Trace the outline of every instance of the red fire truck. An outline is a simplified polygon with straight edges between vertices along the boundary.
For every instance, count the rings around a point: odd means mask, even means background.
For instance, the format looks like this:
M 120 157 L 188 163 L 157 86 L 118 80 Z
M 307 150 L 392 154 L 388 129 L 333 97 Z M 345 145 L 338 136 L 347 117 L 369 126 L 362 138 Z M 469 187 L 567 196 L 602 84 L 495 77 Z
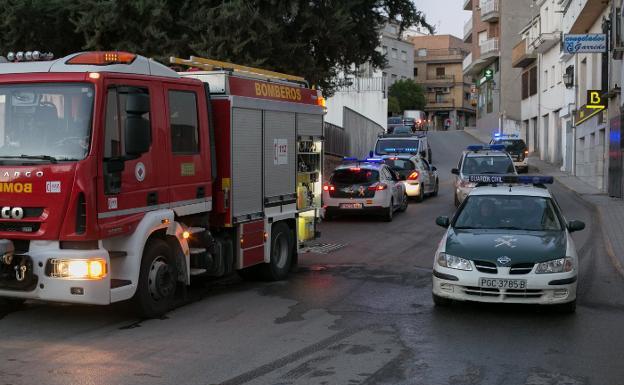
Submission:
M 27 299 L 103 305 L 132 299 L 139 314 L 148 317 L 159 316 L 171 308 L 178 288 L 189 284 L 192 276 L 220 277 L 236 271 L 244 278 L 283 280 L 297 263 L 297 251 L 303 242 L 315 238 L 320 203 L 324 107 L 319 93 L 307 87 L 301 78 L 198 58 L 172 61 L 194 67 L 196 71 L 179 73 L 146 57 L 124 52 L 83 52 L 55 60 L 33 60 L 35 55 L 8 55 L 10 62 L 0 63 L 0 298 L 18 303 Z

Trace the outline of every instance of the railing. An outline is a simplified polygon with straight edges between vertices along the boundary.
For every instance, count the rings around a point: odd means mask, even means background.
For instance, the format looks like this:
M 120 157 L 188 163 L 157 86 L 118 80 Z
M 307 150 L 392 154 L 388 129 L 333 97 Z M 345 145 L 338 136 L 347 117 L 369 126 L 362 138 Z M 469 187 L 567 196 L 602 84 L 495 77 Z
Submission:
M 430 81 L 444 83 L 454 83 L 455 81 L 455 75 L 450 74 L 452 75 L 437 75 L 427 76 L 427 81 Z
M 480 0 L 481 18 L 485 17 L 492 13 L 498 13 L 499 11 L 499 1 L 497 0 Z
M 473 23 L 472 16 L 471 18 L 467 20 L 464 24 L 464 39 L 466 39 L 468 35 L 472 32 L 473 27 Z
M 324 148 L 326 153 L 338 156 L 348 156 L 349 153 L 348 148 L 348 135 L 343 128 L 340 127 L 327 122 L 325 122 L 324 125 L 325 131 L 324 135 L 325 137 L 325 141 Z
M 438 99 L 434 98 L 428 98 L 427 103 L 428 106 L 433 107 L 453 107 L 456 101 L 452 98 L 442 98 Z
M 433 49 L 419 50 L 415 56 L 415 60 L 426 58 L 429 60 L 433 59 L 437 59 L 451 57 L 458 57 L 463 59 L 468 51 L 457 48 L 449 48 L 447 49 Z
M 462 68 L 464 72 L 466 71 L 468 67 L 472 64 L 473 59 L 472 58 L 472 53 L 469 53 L 464 59 L 463 61 Z
M 386 88 L 385 79 L 382 77 L 369 77 L 367 78 L 347 78 L 337 80 L 338 87 L 337 85 L 336 91 L 341 92 L 353 92 L 376 91 L 381 91 L 385 92 Z
M 480 51 L 482 56 L 491 53 L 497 53 L 499 50 L 499 39 L 497 38 L 492 38 L 482 42 L 480 45 Z

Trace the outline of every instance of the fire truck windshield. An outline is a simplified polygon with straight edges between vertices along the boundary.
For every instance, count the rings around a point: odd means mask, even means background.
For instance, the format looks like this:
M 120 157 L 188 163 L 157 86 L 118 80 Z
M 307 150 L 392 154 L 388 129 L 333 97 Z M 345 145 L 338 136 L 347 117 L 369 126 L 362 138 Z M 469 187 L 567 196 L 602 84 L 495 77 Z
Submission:
M 11 159 L 28 159 L 30 163 L 34 159 L 45 162 L 74 161 L 86 158 L 89 148 L 94 97 L 94 91 L 92 85 L 69 83 L 22 84 L 0 85 L 0 162 L 4 163 Z

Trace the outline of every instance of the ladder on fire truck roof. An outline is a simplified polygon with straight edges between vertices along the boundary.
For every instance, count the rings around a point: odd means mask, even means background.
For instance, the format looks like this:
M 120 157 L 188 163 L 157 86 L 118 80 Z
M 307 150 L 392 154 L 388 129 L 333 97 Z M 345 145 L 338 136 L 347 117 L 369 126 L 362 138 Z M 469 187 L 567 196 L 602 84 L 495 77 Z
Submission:
M 243 74 L 257 77 L 259 76 L 265 79 L 272 79 L 297 83 L 308 86 L 307 82 L 303 77 L 276 72 L 227 62 L 210 59 L 194 56 L 190 56 L 189 60 L 175 57 L 170 57 L 170 63 L 173 64 L 186 66 L 203 70 L 210 71 L 220 70 L 231 71 Z

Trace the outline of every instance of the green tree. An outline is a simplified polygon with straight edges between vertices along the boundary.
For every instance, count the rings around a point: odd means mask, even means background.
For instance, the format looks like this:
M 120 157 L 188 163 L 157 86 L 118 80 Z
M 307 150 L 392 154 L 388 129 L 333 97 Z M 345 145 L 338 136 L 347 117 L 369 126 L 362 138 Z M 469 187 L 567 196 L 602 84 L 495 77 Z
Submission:
M 400 107 L 400 111 L 409 110 L 423 110 L 426 104 L 426 101 L 424 89 L 419 85 L 415 83 L 411 78 L 397 81 L 389 87 L 389 96 L 397 98 Z
M 321 88 L 327 97 L 333 93 L 338 74 L 351 74 L 360 64 L 369 63 L 377 69 L 386 65 L 384 56 L 377 49 L 379 42 L 379 31 L 388 20 L 396 21 L 401 31 L 412 25 L 421 25 L 433 30 L 410 0 L 150 0 L 0 0 L 1 22 L 0 51 L 37 49 L 51 50 L 58 56 L 83 50 L 126 50 L 167 62 L 169 56 L 201 56 L 303 76 L 314 86 Z
M 398 98 L 394 96 L 389 96 L 388 99 L 388 112 L 393 115 L 398 115 L 402 112 Z

